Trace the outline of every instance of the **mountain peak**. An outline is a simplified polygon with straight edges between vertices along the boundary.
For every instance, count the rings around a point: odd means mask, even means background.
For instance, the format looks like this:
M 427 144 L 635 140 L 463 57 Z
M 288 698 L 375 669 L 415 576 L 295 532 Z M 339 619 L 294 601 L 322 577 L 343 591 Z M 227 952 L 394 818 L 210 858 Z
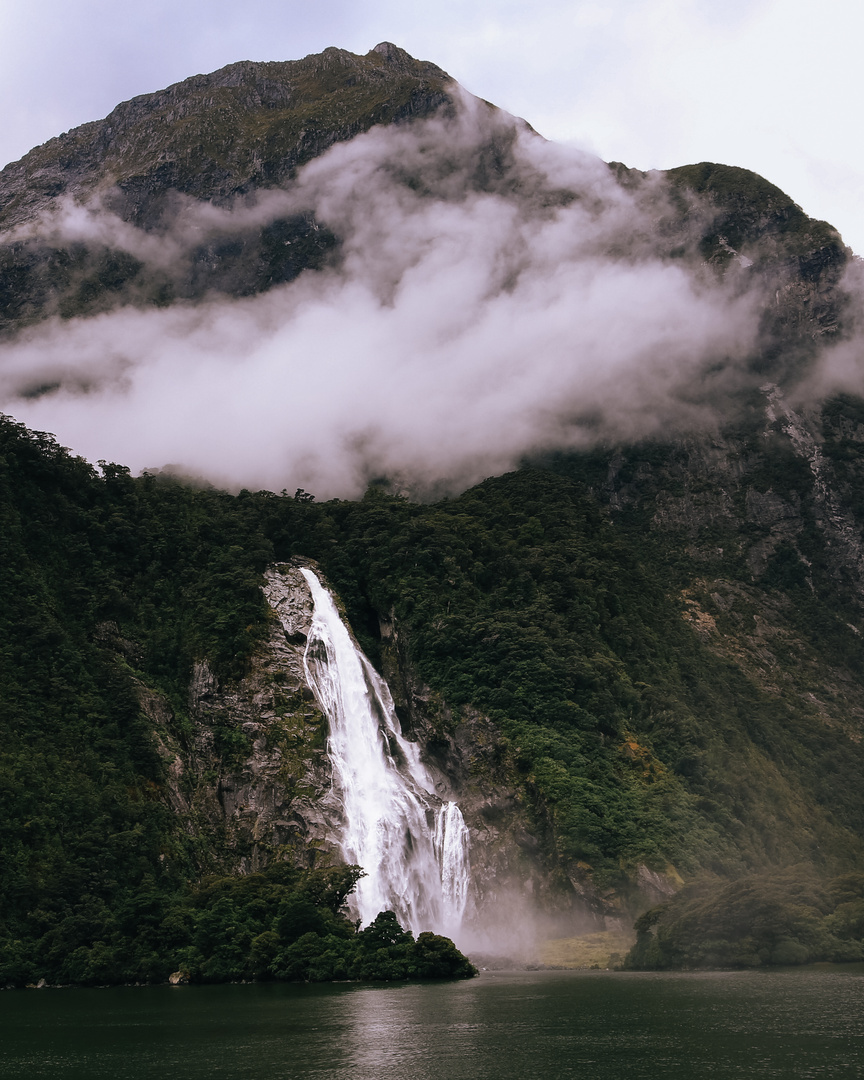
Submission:
M 334 47 L 295 61 L 260 62 L 242 61 L 121 103 L 105 119 L 88 123 L 46 143 L 0 171 L 0 227 L 7 228 L 37 216 L 61 194 L 79 199 L 108 182 L 123 193 L 123 215 L 141 225 L 154 215 L 152 204 L 167 187 L 215 202 L 255 188 L 279 186 L 300 166 L 336 142 L 347 140 L 375 125 L 431 114 L 450 100 L 450 76 L 433 63 L 417 60 L 390 42 L 382 42 L 363 57 Z
M 416 64 L 417 62 L 408 52 L 392 43 L 384 40 L 375 46 L 369 52 L 378 54 L 384 58 L 388 63 L 397 64 Z

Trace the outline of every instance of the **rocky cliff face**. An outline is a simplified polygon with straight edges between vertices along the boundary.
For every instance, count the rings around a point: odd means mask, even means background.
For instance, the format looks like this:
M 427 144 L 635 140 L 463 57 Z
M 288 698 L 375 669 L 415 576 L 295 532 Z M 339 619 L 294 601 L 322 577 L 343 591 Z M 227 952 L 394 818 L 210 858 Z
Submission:
M 753 582 L 763 578 L 779 551 L 790 552 L 798 571 L 813 586 L 809 560 L 817 547 L 823 556 L 823 570 L 854 604 L 864 603 L 862 522 L 851 494 L 858 468 L 843 447 L 859 439 L 858 406 L 851 400 L 835 400 L 828 407 L 793 408 L 776 383 L 763 385 L 759 402 L 741 424 L 665 446 L 622 447 L 610 455 L 606 478 L 596 489 L 615 512 L 638 508 L 650 515 L 652 528 L 686 542 L 687 555 L 704 568 L 722 569 L 738 559 Z
M 171 232 L 182 209 L 200 201 L 222 207 L 284 185 L 304 163 L 377 124 L 398 123 L 431 114 L 452 103 L 449 76 L 433 64 L 416 60 L 387 42 L 362 57 L 333 48 L 296 62 L 234 64 L 119 105 L 109 116 L 54 138 L 0 172 L 0 304 L 0 331 L 55 314 L 65 317 L 96 313 L 121 303 L 166 305 L 175 300 L 199 298 L 209 292 L 246 296 L 293 279 L 305 269 L 321 267 L 338 240 L 309 214 L 277 215 L 241 230 L 210 230 L 190 247 L 181 270 L 153 266 L 121 242 L 116 226 L 123 223 L 160 236 Z M 87 204 L 109 215 L 115 223 L 106 233 L 90 226 L 57 239 L 50 224 L 56 211 Z M 34 233 L 33 222 L 48 221 L 48 226 Z
M 270 609 L 269 632 L 254 653 L 246 676 L 237 683 L 220 684 L 206 660 L 196 662 L 189 685 L 187 730 L 164 697 L 139 683 L 139 698 L 166 768 L 166 796 L 188 835 L 194 837 L 201 872 L 253 873 L 275 859 L 287 859 L 303 867 L 339 863 L 340 810 L 326 748 L 327 724 L 308 684 L 302 661 L 314 603 L 300 569 L 308 560 L 269 566 L 262 588 Z M 529 940 L 539 919 L 545 931 L 559 927 L 614 925 L 626 909 L 620 896 L 599 894 L 585 873 L 569 872 L 551 857 L 550 823 L 526 797 L 507 740 L 490 720 L 474 710 L 463 710 L 457 721 L 444 702 L 416 677 L 400 629 L 391 621 L 383 621 L 384 672 L 406 734 L 421 747 L 422 757 L 442 801 L 453 800 L 459 804 L 470 832 L 471 888 L 465 924 L 484 942 L 495 931 Z M 667 879 L 642 867 L 635 883 L 643 906 L 670 889 Z
M 448 75 L 433 64 L 416 60 L 390 43 L 382 43 L 362 57 L 334 48 L 301 60 L 271 63 L 240 62 L 121 104 L 106 119 L 86 124 L 47 142 L 0 172 L 0 228 L 8 229 L 41 214 L 61 195 L 80 200 L 98 191 L 110 191 L 110 202 L 124 220 L 155 228 L 171 191 L 216 202 L 286 182 L 299 165 L 376 124 L 396 122 L 431 113 L 448 102 Z
M 328 794 L 332 780 L 326 752 L 326 723 L 307 684 L 303 668 L 303 652 L 313 604 L 305 582 L 295 566 L 268 569 L 263 588 L 272 612 L 267 634 L 252 656 L 247 675 L 235 684 L 220 684 L 205 658 L 195 664 L 188 690 L 188 719 L 184 725 L 163 697 L 142 685 L 139 692 L 142 708 L 152 723 L 160 754 L 167 767 L 167 794 L 188 833 L 199 838 L 202 869 L 220 866 L 226 871 L 248 873 L 264 867 L 274 857 L 286 857 L 301 865 L 327 864 L 338 858 L 337 823 Z
M 622 447 L 608 455 L 606 475 L 594 489 L 620 521 L 637 521 L 680 561 L 679 578 L 684 583 L 682 614 L 709 649 L 735 664 L 773 698 L 795 700 L 818 723 L 844 731 L 856 743 L 864 736 L 864 697 L 859 676 L 860 644 L 864 614 L 864 524 L 857 488 L 860 478 L 861 405 L 855 398 L 838 398 L 823 406 L 793 407 L 776 384 L 765 384 L 745 421 L 721 431 L 662 446 Z M 827 625 L 808 623 L 802 604 L 830 596 L 838 598 L 829 641 Z

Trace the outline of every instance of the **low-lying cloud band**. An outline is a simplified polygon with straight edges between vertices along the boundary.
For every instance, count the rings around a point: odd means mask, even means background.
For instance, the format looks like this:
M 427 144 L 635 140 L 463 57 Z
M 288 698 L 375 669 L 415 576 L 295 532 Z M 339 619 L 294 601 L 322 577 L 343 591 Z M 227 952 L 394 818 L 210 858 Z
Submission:
M 181 264 L 191 246 L 209 232 L 241 232 L 291 214 L 310 213 L 339 238 L 338 259 L 265 293 L 241 299 L 216 296 L 163 308 L 124 306 L 95 317 L 40 322 L 0 346 L 0 401 L 6 410 L 90 459 L 118 460 L 136 470 L 171 465 L 229 487 L 306 488 L 321 497 L 356 497 L 373 477 L 386 477 L 414 491 L 454 490 L 508 468 L 529 452 L 641 437 L 713 421 L 712 398 L 735 382 L 757 343 L 759 297 L 700 271 L 688 239 L 659 178 L 623 187 L 605 163 L 546 142 L 518 123 L 466 98 L 454 116 L 371 130 L 303 167 L 292 186 L 225 209 L 181 200 L 171 229 L 146 235 L 103 210 L 73 208 L 35 227 L 45 236 L 108 244 L 162 269 Z

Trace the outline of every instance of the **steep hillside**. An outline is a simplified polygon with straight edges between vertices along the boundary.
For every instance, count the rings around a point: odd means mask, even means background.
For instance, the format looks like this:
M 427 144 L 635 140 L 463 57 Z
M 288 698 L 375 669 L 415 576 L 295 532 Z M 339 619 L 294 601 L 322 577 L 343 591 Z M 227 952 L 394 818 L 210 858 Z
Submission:
M 43 212 L 47 202 L 65 194 L 80 198 L 96 190 L 115 187 L 122 218 L 154 227 L 165 190 L 180 191 L 198 199 L 217 200 L 282 183 L 300 166 L 336 142 L 346 140 L 376 124 L 397 122 L 428 114 L 447 102 L 448 75 L 432 63 L 417 61 L 396 47 L 384 42 L 362 57 L 334 48 L 302 60 L 271 63 L 237 62 L 209 75 L 199 75 L 155 93 L 140 96 L 118 106 L 107 118 L 75 129 L 45 143 L 3 170 L 0 180 L 0 224 L 5 230 Z
M 653 175 L 583 159 L 562 165 L 525 124 L 465 95 L 441 70 L 385 43 L 362 58 L 336 50 L 284 64 L 237 64 L 119 106 L 108 118 L 51 141 L 0 173 L 0 303 L 4 331 L 0 386 L 10 409 L 36 399 L 86 401 L 133 385 L 134 360 L 110 362 L 116 312 L 176 314 L 155 350 L 202 323 L 205 355 L 218 352 L 219 312 L 270 293 L 261 322 L 291 321 L 305 299 L 335 294 L 330 318 L 368 285 L 374 316 L 395 321 L 396 295 L 442 235 L 452 249 L 506 237 L 490 257 L 493 299 L 506 318 L 492 351 L 522 340 L 506 319 L 529 293 L 528 316 L 554 323 L 582 281 L 613 355 L 627 329 L 620 297 L 659 311 L 663 331 L 647 353 L 633 352 L 597 400 L 557 394 L 553 377 L 577 352 L 519 353 L 513 366 L 554 388 L 530 406 L 543 422 L 500 458 L 470 441 L 481 421 L 433 430 L 435 446 L 463 438 L 476 460 L 445 475 L 402 466 L 399 450 L 424 458 L 408 438 L 383 454 L 363 414 L 362 377 L 347 408 L 359 428 L 337 427 L 334 455 L 351 446 L 351 482 L 369 485 L 359 500 L 220 488 L 155 470 L 134 478 L 122 464 L 92 465 L 7 416 L 0 420 L 0 818 L 5 873 L 0 882 L 0 982 L 162 980 L 177 969 L 196 979 L 369 977 L 367 949 L 393 948 L 391 973 L 467 971 L 440 940 L 410 946 L 388 922 L 362 939 L 340 913 L 357 871 L 340 867 L 340 815 L 324 715 L 304 665 L 313 603 L 302 569 L 314 567 L 333 591 L 356 639 L 387 681 L 403 731 L 416 746 L 440 801 L 458 801 L 471 838 L 471 890 L 464 932 L 471 948 L 526 948 L 539 936 L 615 927 L 645 912 L 631 965 L 776 963 L 859 955 L 864 854 L 864 576 L 864 402 L 815 378 L 856 331 L 850 254 L 831 225 L 814 221 L 773 185 L 743 169 L 704 163 Z M 315 353 L 326 317 L 290 378 L 279 428 L 297 426 L 316 393 L 338 389 Z M 422 276 L 404 317 L 422 361 L 470 365 L 444 330 L 442 352 L 423 353 L 426 309 L 456 304 L 454 291 L 427 297 Z M 468 208 L 479 208 L 480 232 L 443 228 Z M 629 282 L 606 314 L 596 280 Z M 474 484 L 486 461 L 519 460 L 522 465 Z M 177 427 L 165 388 L 157 387 L 160 424 Z M 499 378 L 492 367 L 468 380 L 467 397 Z M 559 308 L 547 298 L 568 258 Z M 240 454 L 229 413 L 219 438 Z M 665 322 L 685 335 L 678 355 Z
M 488 482 L 454 500 L 426 507 L 373 492 L 360 503 L 198 491 L 155 477 L 134 480 L 113 466 L 101 478 L 45 441 L 5 424 L 4 679 L 4 916 L 9 949 L 47 958 L 26 970 L 68 980 L 64 949 L 128 948 L 115 916 L 149 889 L 163 906 L 205 874 L 258 871 L 276 859 L 306 866 L 332 862 L 334 832 L 321 720 L 291 653 L 303 639 L 302 592 L 297 626 L 268 617 L 260 574 L 274 560 L 316 558 L 342 597 L 361 642 L 387 675 L 404 728 L 463 808 L 472 835 L 473 905 L 482 924 L 510 946 L 519 934 L 593 926 L 638 910 L 706 870 L 728 876 L 805 862 L 826 878 L 861 866 L 863 829 L 860 665 L 857 635 L 833 593 L 816 597 L 788 553 L 757 579 L 741 560 L 723 579 L 694 576 L 687 545 L 609 516 L 584 483 L 533 468 Z
M 121 104 L 105 120 L 86 124 L 49 141 L 0 171 L 0 229 L 10 238 L 0 246 L 0 329 L 56 313 L 64 317 L 102 310 L 121 301 L 162 305 L 215 290 L 239 296 L 296 278 L 303 269 L 319 266 L 336 241 L 329 231 L 319 229 L 312 214 L 277 215 L 262 226 L 209 235 L 191 246 L 189 264 L 179 278 L 161 267 L 156 270 L 109 236 L 80 237 L 59 244 L 50 236 L 33 238 L 30 225 L 65 202 L 98 202 L 121 221 L 155 233 L 171 230 L 184 199 L 226 204 L 283 185 L 304 164 L 337 142 L 347 140 L 377 124 L 397 123 L 431 114 L 449 103 L 449 77 L 433 64 L 419 61 L 385 42 L 363 57 L 333 48 L 301 60 L 273 63 L 242 62 Z

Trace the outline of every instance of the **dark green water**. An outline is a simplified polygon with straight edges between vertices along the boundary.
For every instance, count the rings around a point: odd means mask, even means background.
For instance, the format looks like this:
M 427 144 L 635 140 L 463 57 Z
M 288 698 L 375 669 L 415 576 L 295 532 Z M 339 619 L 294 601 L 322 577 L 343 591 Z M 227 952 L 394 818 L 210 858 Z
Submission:
M 707 974 L 640 974 L 588 972 L 487 973 L 470 982 L 382 987 L 349 985 L 302 987 L 283 985 L 21 991 L 0 993 L 0 1077 L 74 1080 L 201 1080 L 224 1077 L 257 1080 L 303 1077 L 402 1078 L 414 1080 L 496 1080 L 500 1078 L 610 1080 L 617 1078 L 864 1078 L 864 966 L 844 969 Z

